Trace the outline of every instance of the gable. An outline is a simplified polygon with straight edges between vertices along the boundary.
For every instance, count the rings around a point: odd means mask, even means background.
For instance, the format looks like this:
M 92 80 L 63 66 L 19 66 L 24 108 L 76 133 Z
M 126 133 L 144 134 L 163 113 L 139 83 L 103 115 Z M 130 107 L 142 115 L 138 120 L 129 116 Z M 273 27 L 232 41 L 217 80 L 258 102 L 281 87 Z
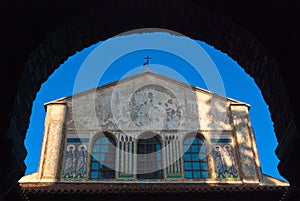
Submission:
M 77 128 L 82 129 L 91 129 L 100 127 L 104 130 L 180 130 L 219 129 L 229 129 L 228 110 L 229 103 L 240 103 L 240 102 L 220 96 L 206 90 L 190 86 L 184 83 L 150 72 L 146 72 L 131 77 L 90 90 L 79 94 L 74 95 L 59 101 L 64 101 L 67 103 L 66 126 L 67 129 Z

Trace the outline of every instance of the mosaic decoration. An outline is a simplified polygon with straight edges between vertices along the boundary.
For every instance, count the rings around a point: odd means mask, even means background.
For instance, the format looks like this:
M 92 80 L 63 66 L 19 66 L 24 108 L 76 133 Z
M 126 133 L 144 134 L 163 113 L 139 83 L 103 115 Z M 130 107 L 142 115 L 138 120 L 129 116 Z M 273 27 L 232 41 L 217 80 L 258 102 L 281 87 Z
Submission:
M 130 81 L 123 82 L 117 85 L 101 89 L 73 99 L 67 103 L 67 107 L 73 109 L 67 110 L 66 117 L 66 127 L 75 127 L 78 129 L 98 129 L 100 126 L 102 130 L 137 130 L 141 129 L 150 130 L 162 130 L 166 129 L 179 130 L 196 130 L 200 129 L 205 130 L 212 129 L 230 129 L 229 118 L 227 112 L 227 101 L 202 93 L 165 80 L 153 76 L 139 77 Z M 140 84 L 141 88 L 137 88 Z M 219 108 L 216 110 L 212 108 Z
M 231 145 L 229 144 L 217 144 L 216 146 L 215 144 L 213 151 L 213 156 L 215 165 L 215 169 L 216 177 L 219 179 L 232 178 L 238 178 L 238 174 L 236 161 L 234 155 L 233 149 Z
M 118 177 L 121 178 L 133 178 L 134 176 L 134 139 L 132 135 L 128 134 L 120 134 L 119 147 L 119 170 Z
M 87 172 L 87 160 L 88 156 L 87 145 L 82 143 L 84 142 L 88 142 L 88 139 L 70 138 L 68 139 L 67 140 L 67 144 L 64 158 L 62 178 L 66 179 L 79 178 L 86 178 Z
M 181 112 L 180 105 L 178 101 L 174 95 L 170 91 L 163 87 L 158 85 L 148 85 L 141 88 L 134 93 L 131 98 L 129 105 L 129 109 L 131 120 L 139 127 L 149 126 L 151 128 L 160 128 L 167 129 L 172 128 L 172 129 L 180 127 Z
M 75 150 L 76 150 L 75 146 L 71 144 L 72 145 L 68 145 L 67 148 L 65 155 L 64 169 L 63 172 L 63 178 L 73 178 L 75 175 L 76 163 L 76 157 Z
M 180 151 L 180 142 L 178 136 L 178 134 L 164 134 L 165 140 L 165 146 L 166 166 L 166 174 L 167 178 L 181 178 L 182 176 L 181 162 Z

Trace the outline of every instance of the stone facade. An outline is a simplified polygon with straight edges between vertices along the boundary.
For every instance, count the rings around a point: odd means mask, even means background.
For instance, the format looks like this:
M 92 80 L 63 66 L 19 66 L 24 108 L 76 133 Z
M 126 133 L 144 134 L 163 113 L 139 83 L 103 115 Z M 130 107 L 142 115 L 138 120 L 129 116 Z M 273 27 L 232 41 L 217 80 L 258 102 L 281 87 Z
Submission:
M 249 116 L 249 105 L 239 101 L 223 97 L 206 90 L 188 85 L 166 77 L 150 72 L 146 72 L 128 78 L 68 97 L 52 101 L 45 104 L 46 110 L 45 129 L 40 163 L 38 173 L 34 174 L 35 181 L 70 182 L 125 182 L 144 182 L 138 179 L 139 161 L 138 147 L 140 140 L 157 136 L 161 147 L 160 154 L 162 177 L 147 180 L 151 181 L 223 183 L 260 183 L 264 180 L 262 174 L 254 135 Z M 108 179 L 92 178 L 94 150 L 100 136 L 111 136 L 114 142 L 114 168 L 113 177 Z M 190 178 L 188 166 L 186 162 L 185 153 L 188 149 L 186 145 L 188 137 L 200 139 L 202 149 L 196 153 L 201 155 L 204 159 L 202 177 Z M 25 176 L 21 181 L 27 181 Z

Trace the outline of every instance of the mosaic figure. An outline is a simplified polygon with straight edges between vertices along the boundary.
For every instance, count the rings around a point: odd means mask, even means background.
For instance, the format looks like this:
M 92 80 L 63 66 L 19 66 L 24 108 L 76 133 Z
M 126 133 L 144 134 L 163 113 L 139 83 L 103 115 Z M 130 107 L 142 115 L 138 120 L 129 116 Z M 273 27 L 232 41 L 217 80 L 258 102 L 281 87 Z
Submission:
M 213 155 L 215 163 L 215 170 L 217 174 L 217 178 L 225 178 L 225 167 L 223 155 L 221 148 L 219 145 L 216 145 L 214 150 Z
M 87 158 L 87 149 L 85 145 L 81 145 L 78 147 L 77 160 L 76 173 L 76 177 L 80 178 L 84 178 L 86 174 Z
M 224 147 L 224 151 L 223 155 L 226 168 L 227 177 L 236 178 L 237 176 L 237 171 L 235 162 L 231 146 L 229 145 L 225 145 Z
M 75 146 L 73 145 L 69 145 L 68 144 L 67 149 L 65 156 L 65 161 L 64 172 L 63 177 L 66 178 L 73 178 L 75 175 L 75 165 L 76 159 L 75 150 Z

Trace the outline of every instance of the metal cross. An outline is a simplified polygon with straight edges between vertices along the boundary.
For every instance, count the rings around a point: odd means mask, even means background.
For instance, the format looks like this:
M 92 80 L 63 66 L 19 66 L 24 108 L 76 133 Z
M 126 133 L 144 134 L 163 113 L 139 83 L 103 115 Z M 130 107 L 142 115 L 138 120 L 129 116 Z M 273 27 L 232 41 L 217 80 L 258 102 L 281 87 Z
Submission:
M 143 58 L 147 60 L 146 61 L 143 65 L 143 66 L 148 65 L 149 65 L 149 59 L 153 59 L 147 55 L 147 57 Z

